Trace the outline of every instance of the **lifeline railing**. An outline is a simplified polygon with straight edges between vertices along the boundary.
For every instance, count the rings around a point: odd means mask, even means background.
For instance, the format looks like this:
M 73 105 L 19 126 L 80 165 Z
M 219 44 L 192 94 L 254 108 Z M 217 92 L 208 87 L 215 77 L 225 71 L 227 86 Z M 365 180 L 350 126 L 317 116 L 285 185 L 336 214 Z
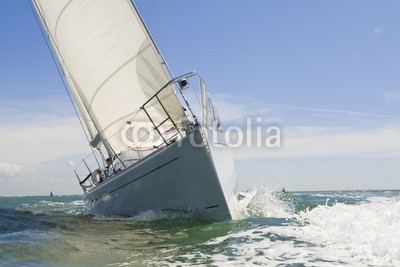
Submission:
M 177 138 L 184 136 L 184 128 L 175 121 L 162 101 L 162 93 L 171 86 L 177 90 L 181 99 L 184 103 L 187 109 L 183 108 L 186 112 L 190 122 L 193 126 L 200 125 L 205 128 L 217 131 L 222 131 L 220 119 L 218 111 L 209 96 L 205 82 L 197 72 L 191 72 L 175 78 L 171 80 L 160 89 L 140 107 L 149 120 L 153 127 L 153 131 L 161 137 L 162 141 L 160 145 L 150 147 L 144 143 L 139 139 L 137 143 L 131 144 L 120 150 L 124 152 L 131 151 L 136 151 L 137 158 L 121 159 L 118 155 L 114 155 L 114 159 L 119 159 L 121 164 L 117 167 L 113 166 L 105 162 L 104 158 L 101 154 L 101 159 L 105 163 L 103 167 L 100 166 L 98 157 L 93 152 L 94 161 L 96 168 L 89 167 L 95 165 L 88 162 L 88 157 L 82 160 L 82 162 L 75 171 L 79 183 L 85 193 L 109 177 L 131 165 L 132 164 L 124 164 L 124 160 L 133 162 L 138 161 L 162 146 L 167 146 Z M 191 81 L 195 78 L 197 78 L 200 91 L 200 100 L 194 90 L 193 91 L 198 103 L 199 111 L 201 115 L 201 122 L 199 122 L 188 101 L 183 91 L 190 87 Z M 151 114 L 150 107 L 154 107 L 153 100 L 162 109 L 166 116 L 159 121 L 156 121 Z M 164 132 L 162 126 L 168 122 L 173 125 L 173 129 L 168 129 Z M 84 175 L 77 173 L 79 166 L 86 170 Z M 122 132 L 119 132 L 109 138 L 113 138 Z M 148 150 L 147 154 L 142 152 Z M 174 134 L 168 134 L 172 131 Z
M 187 99 L 183 93 L 183 91 L 190 87 L 189 79 L 192 79 L 193 77 L 197 77 L 199 83 L 200 95 L 200 99 L 196 99 L 199 101 L 200 111 L 202 118 L 201 125 L 204 127 L 209 129 L 220 130 L 221 124 L 220 119 L 217 108 L 216 108 L 207 91 L 206 83 L 202 78 L 197 72 L 194 71 L 175 78 L 170 81 L 165 85 L 151 98 L 142 106 L 144 106 L 148 103 L 166 88 L 171 85 L 176 85 L 181 96 L 187 107 L 189 108 L 190 114 L 197 123 L 197 119 L 188 102 Z

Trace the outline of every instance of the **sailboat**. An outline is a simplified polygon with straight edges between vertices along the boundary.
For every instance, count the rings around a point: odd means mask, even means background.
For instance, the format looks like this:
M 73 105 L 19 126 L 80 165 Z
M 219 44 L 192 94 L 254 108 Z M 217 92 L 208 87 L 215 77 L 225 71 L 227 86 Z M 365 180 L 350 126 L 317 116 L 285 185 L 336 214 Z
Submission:
M 233 219 L 237 185 L 235 168 L 231 151 L 225 139 L 217 109 L 210 98 L 204 81 L 198 73 L 190 72 L 180 76 L 174 77 L 149 32 L 133 1 L 125 0 L 31 0 L 53 55 L 79 111 L 82 124 L 92 151 L 92 160 L 85 158 L 75 172 L 84 193 L 83 198 L 94 214 L 133 216 L 149 210 L 160 210 L 189 212 L 206 219 L 215 220 Z M 193 108 L 185 92 L 191 90 L 197 91 L 197 111 Z

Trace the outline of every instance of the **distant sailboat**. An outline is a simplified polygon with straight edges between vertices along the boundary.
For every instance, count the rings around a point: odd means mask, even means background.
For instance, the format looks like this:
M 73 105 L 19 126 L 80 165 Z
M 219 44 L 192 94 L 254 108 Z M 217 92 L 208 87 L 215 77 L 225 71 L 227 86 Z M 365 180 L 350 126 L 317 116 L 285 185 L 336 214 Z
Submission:
M 50 197 L 54 197 L 52 190 L 50 193 Z
M 93 168 L 86 158 L 81 166 L 86 167 L 87 174 L 76 173 L 84 194 L 83 198 L 97 214 L 133 216 L 147 210 L 176 210 L 193 212 L 205 218 L 216 220 L 231 219 L 237 185 L 235 169 L 230 149 L 225 142 L 217 110 L 208 95 L 204 81 L 195 71 L 175 78 L 174 79 L 132 1 L 124 0 L 32 0 L 45 32 L 79 110 L 90 138 L 89 142 L 95 152 L 97 167 Z M 197 118 L 182 91 L 196 84 L 200 86 L 199 109 L 201 117 Z

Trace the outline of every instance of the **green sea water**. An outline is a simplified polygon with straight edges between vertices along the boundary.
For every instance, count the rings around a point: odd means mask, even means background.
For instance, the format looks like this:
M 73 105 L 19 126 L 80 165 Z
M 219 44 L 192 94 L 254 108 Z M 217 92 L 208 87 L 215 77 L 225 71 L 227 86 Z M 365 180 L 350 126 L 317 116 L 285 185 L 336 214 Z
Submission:
M 186 213 L 147 211 L 133 218 L 111 217 L 91 215 L 79 196 L 31 197 L 0 197 L 0 266 L 344 266 L 400 266 L 400 191 L 348 191 L 302 192 L 275 192 L 264 188 L 242 192 L 236 211 L 238 215 L 236 220 L 221 222 L 212 222 L 199 220 Z

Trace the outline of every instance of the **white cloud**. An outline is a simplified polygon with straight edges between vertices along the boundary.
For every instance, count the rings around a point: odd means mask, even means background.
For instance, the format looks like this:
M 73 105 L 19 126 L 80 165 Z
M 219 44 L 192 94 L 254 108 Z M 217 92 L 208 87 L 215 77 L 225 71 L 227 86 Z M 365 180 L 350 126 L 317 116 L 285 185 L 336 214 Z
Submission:
M 90 152 L 85 138 L 80 128 L 76 118 L 53 118 L 55 119 L 31 120 L 24 123 L 18 122 L 6 122 L 0 123 L 0 146 L 2 149 L 0 152 L 0 161 L 11 161 L 24 165 L 52 160 L 73 154 Z
M 0 164 L 0 195 L 10 196 L 15 195 L 29 195 L 48 194 L 51 190 L 57 194 L 74 194 L 79 192 L 79 187 L 76 181 L 73 171 L 65 165 L 66 159 L 74 156 L 78 160 L 90 151 L 84 136 L 75 118 L 69 118 L 49 119 L 39 121 L 31 121 L 28 123 L 20 125 L 19 122 L 0 123 L 0 162 L 13 162 L 17 165 L 4 164 Z M 6 178 L 12 176 L 12 180 Z
M 386 123 L 400 122 L 399 116 L 356 111 L 315 107 L 310 107 L 265 103 L 261 103 L 254 98 L 229 95 L 225 94 L 217 94 L 212 96 L 219 112 L 223 125 L 246 122 L 246 118 L 251 117 L 261 117 L 264 124 L 276 124 L 289 126 L 294 124 L 299 125 L 306 118 L 305 122 L 312 126 L 318 125 L 318 119 L 323 119 L 324 125 L 330 122 L 333 126 L 337 122 L 346 126 L 353 125 L 372 125 L 373 122 L 377 127 Z M 400 93 L 389 92 L 384 95 L 386 100 L 391 101 L 400 101 Z M 310 121 L 311 117 L 315 121 Z
M 66 167 L 65 162 L 71 158 L 79 160 L 84 155 L 90 153 L 90 150 L 77 118 L 73 117 L 59 98 L 47 99 L 48 104 L 42 99 L 36 103 L 32 100 L 28 101 L 21 101 L 17 104 L 12 102 L 7 103 L 3 101 L 0 110 L 0 162 L 3 162 L 0 166 L 0 195 L 28 195 L 47 194 L 51 190 L 65 194 L 74 193 L 79 189 L 76 183 L 76 179 L 72 171 Z M 12 179 L 7 179 L 7 176 L 12 176 Z M 4 163 L 11 162 L 14 164 Z
M 284 158 L 321 157 L 331 156 L 348 157 L 381 157 L 400 156 L 400 127 L 389 127 L 378 129 L 363 130 L 340 128 L 306 127 L 282 127 L 281 148 L 269 148 L 265 147 L 259 148 L 254 147 L 250 148 L 241 147 L 233 150 L 236 159 Z
M 275 123 L 280 121 L 283 119 L 275 112 L 274 105 L 270 104 L 262 103 L 251 97 L 245 96 L 237 96 L 225 94 L 216 94 L 211 96 L 220 114 L 223 125 L 230 124 L 234 122 L 244 123 L 248 117 L 262 117 L 263 123 Z
M 246 122 L 246 117 L 254 117 L 259 116 L 263 117 L 264 122 L 266 121 L 271 122 L 271 121 L 275 122 L 280 120 L 280 118 L 272 113 L 271 106 L 264 103 L 259 103 L 255 98 L 241 95 L 233 95 L 217 93 L 218 94 L 210 94 L 210 97 L 215 105 L 218 111 L 223 125 L 225 126 L 233 123 L 234 122 L 239 122 L 241 123 Z M 194 112 L 197 116 L 201 116 L 200 106 L 198 103 L 198 95 L 197 97 L 192 94 L 193 93 L 189 91 L 185 92 L 185 96 L 189 101 Z
M 60 195 L 81 194 L 82 192 L 73 173 L 64 166 L 58 162 L 54 161 L 49 163 L 42 167 L 38 166 L 31 167 L 25 166 L 23 170 L 9 179 L 0 177 L 0 196 L 14 196 L 37 195 L 48 195 L 51 191 L 56 195 Z
M 15 101 L 13 100 L 0 100 L 0 148 L 0 161 L 13 162 L 23 165 L 27 165 L 50 160 L 67 156 L 67 155 L 81 153 L 85 151 L 89 152 L 87 143 L 77 118 L 74 116 L 73 109 L 67 97 L 50 97 L 46 98 Z
M 249 111 L 244 103 L 239 103 L 231 104 L 235 102 L 236 102 L 231 96 L 223 94 L 218 94 L 211 96 L 220 114 L 221 120 L 226 121 L 230 121 L 237 120 L 249 115 Z
M 49 97 L 45 98 L 25 100 L 14 100 L 0 99 L 0 122 L 28 122 L 32 120 L 37 121 L 45 120 L 50 119 L 71 117 L 75 115 L 73 108 L 70 103 L 68 97 Z
M 245 97 L 237 96 L 237 97 L 225 94 L 211 94 L 210 97 L 217 109 L 219 113 L 220 117 L 223 122 L 227 122 L 237 120 L 243 118 L 251 113 L 250 105 L 248 104 L 253 100 Z M 187 100 L 188 99 L 192 109 L 197 116 L 201 116 L 201 110 L 199 100 L 199 96 L 194 94 L 193 91 L 188 91 L 184 93 Z
M 0 176 L 14 176 L 18 174 L 23 170 L 23 166 L 17 165 L 1 162 L 0 163 Z
M 309 107 L 288 106 L 286 106 L 288 105 L 275 105 L 276 108 L 292 109 L 293 110 L 305 111 L 316 112 L 317 114 L 326 113 L 335 113 L 349 116 L 366 117 L 375 117 L 379 118 L 396 119 L 400 119 L 400 117 L 385 115 L 372 113 L 360 112 L 346 110 L 332 109 L 317 108 Z M 390 96 L 393 98 L 394 97 L 398 97 L 398 100 L 400 100 L 400 94 L 395 94 Z
M 385 28 L 381 27 L 375 27 L 373 30 L 374 35 L 377 37 L 378 37 L 384 34 L 385 30 Z
M 215 102 L 221 113 L 226 115 L 232 122 L 240 125 L 246 138 L 247 129 L 242 126 L 248 116 L 259 116 L 263 123 L 253 124 L 251 131 L 253 145 L 257 143 L 255 126 L 261 126 L 262 131 L 278 122 L 281 129 L 281 148 L 254 147 L 246 148 L 246 139 L 243 146 L 233 149 L 236 159 L 288 158 L 319 157 L 333 156 L 346 157 L 354 156 L 361 157 L 383 157 L 395 155 L 400 156 L 400 127 L 392 125 L 398 125 L 400 118 L 388 115 L 344 110 L 294 106 L 290 105 L 269 104 L 262 104 L 251 98 L 243 98 L 226 95 L 216 95 Z M 301 125 L 297 119 L 305 114 L 315 121 L 306 120 L 307 124 Z M 385 95 L 388 99 L 400 101 L 400 93 L 392 93 Z M 321 125 L 338 125 L 336 126 L 318 126 L 318 116 L 323 116 Z M 263 137 L 265 141 L 265 133 Z M 233 140 L 235 144 L 235 136 Z

